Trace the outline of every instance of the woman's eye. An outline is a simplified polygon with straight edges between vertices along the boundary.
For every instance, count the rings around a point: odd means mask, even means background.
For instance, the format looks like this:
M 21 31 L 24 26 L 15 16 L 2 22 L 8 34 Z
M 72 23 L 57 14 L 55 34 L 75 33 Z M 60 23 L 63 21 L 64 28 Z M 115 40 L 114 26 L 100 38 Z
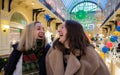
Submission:
M 64 28 L 63 26 L 62 29 Z
M 40 28 L 37 28 L 37 30 L 40 30 Z

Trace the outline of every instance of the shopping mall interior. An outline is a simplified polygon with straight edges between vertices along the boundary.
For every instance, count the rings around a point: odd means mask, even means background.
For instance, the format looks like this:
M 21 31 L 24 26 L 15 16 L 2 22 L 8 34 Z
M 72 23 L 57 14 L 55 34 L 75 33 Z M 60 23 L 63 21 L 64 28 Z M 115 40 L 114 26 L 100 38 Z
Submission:
M 39 21 L 43 23 L 45 29 L 46 35 L 47 38 L 49 43 L 52 43 L 53 40 L 58 37 L 57 31 L 60 25 L 66 20 L 70 19 L 75 20 L 81 23 L 90 41 L 95 47 L 96 50 L 100 55 L 106 64 L 111 74 L 112 75 L 120 75 L 120 49 L 117 50 L 116 47 L 117 48 L 120 41 L 120 0 L 0 0 L 0 75 L 4 75 L 4 68 L 9 56 L 13 49 L 11 46 L 17 42 L 19 42 L 20 38 L 21 31 L 25 28 L 23 27 L 33 21 Z

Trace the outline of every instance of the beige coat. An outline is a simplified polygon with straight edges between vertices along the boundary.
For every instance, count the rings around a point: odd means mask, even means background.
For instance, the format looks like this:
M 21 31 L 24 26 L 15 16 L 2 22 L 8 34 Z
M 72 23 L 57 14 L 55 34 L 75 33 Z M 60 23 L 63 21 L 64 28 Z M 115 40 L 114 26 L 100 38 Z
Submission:
M 101 58 L 98 54 L 94 49 L 95 48 L 89 47 L 88 47 L 86 51 L 86 56 L 81 57 L 80 61 L 71 53 L 68 60 L 66 70 L 64 71 L 63 57 L 63 53 L 57 49 L 54 50 L 52 47 L 47 54 L 46 59 L 46 63 L 47 75 L 110 75 L 110 74 L 106 66 Z

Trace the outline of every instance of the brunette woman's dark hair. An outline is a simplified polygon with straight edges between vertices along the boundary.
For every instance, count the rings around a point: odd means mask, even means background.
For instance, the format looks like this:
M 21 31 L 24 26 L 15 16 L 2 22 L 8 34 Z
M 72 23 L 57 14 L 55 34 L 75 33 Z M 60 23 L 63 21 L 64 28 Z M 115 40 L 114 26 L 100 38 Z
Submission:
M 65 39 L 69 41 L 69 46 L 72 53 L 74 54 L 75 51 L 73 50 L 78 49 L 80 50 L 80 56 L 84 55 L 85 53 L 86 48 L 89 44 L 90 45 L 89 39 L 87 37 L 82 26 L 79 22 L 72 20 L 66 20 L 65 22 L 65 26 L 67 30 L 66 38 L 68 39 Z M 53 48 L 57 48 L 61 50 L 62 52 L 65 48 L 63 44 L 59 42 L 59 37 L 53 44 Z

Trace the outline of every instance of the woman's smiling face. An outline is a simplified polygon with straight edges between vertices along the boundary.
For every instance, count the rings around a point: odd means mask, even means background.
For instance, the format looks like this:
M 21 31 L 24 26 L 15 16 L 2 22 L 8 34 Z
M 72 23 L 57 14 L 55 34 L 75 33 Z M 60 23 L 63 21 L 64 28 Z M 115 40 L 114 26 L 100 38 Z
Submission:
M 65 26 L 65 22 L 64 21 L 61 27 L 60 27 L 58 31 L 59 33 L 59 39 L 60 37 L 59 41 L 62 43 L 65 43 L 66 39 L 67 30 Z
M 44 28 L 41 23 L 36 23 L 35 28 L 35 35 L 36 39 L 43 39 L 45 36 Z

